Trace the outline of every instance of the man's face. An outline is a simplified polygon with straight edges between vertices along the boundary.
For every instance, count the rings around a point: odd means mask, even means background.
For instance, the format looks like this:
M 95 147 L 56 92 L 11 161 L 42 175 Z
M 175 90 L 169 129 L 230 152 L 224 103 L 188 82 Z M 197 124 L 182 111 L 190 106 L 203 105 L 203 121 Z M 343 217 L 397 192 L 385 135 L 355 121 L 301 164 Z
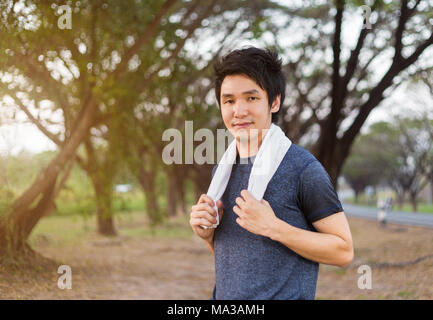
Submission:
M 221 104 L 221 112 L 224 123 L 227 128 L 236 139 L 243 141 L 253 140 L 259 134 L 259 143 L 260 145 L 262 129 L 269 129 L 272 121 L 272 113 L 279 111 L 280 97 L 276 97 L 270 110 L 269 106 L 267 93 L 254 81 L 250 78 L 244 75 L 230 75 L 225 77 L 222 83 L 221 88 L 220 100 Z

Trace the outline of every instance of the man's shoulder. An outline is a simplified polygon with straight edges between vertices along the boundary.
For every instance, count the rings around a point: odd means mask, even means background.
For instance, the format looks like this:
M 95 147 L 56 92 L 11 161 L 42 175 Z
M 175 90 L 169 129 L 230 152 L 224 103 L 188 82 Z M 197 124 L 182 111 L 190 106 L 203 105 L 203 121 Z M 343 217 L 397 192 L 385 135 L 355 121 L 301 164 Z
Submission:
M 313 162 L 318 161 L 315 157 L 311 152 L 304 148 L 296 144 L 292 143 L 283 160 L 283 166 L 288 169 L 294 170 L 296 172 L 301 173 L 307 166 Z
M 308 150 L 294 143 L 292 143 L 287 153 L 293 158 L 302 160 L 305 159 L 311 159 L 311 158 L 315 159 L 314 155 Z
M 297 175 L 299 178 L 301 183 L 303 182 L 309 184 L 321 184 L 318 182 L 330 181 L 330 177 L 328 173 L 320 161 L 309 151 L 295 144 L 292 156 L 289 160 L 294 162 L 296 167 Z

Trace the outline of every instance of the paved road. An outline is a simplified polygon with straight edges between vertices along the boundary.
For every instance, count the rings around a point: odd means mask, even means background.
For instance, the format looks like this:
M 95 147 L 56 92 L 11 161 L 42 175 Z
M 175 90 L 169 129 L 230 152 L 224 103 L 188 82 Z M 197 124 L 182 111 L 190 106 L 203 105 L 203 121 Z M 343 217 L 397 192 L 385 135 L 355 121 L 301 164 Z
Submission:
M 404 225 L 411 225 L 427 227 L 433 228 L 433 214 L 423 213 L 412 213 L 396 211 L 391 211 L 387 216 L 387 222 L 394 223 Z M 356 217 L 372 220 L 377 220 L 377 209 L 368 207 L 353 205 L 346 202 L 342 202 L 346 215 Z

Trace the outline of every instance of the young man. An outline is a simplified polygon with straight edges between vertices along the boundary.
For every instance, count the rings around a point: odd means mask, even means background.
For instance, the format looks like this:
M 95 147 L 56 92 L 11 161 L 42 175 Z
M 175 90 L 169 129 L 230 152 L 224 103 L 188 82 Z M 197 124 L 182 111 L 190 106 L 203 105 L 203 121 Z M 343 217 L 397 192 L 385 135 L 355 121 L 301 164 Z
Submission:
M 248 147 L 240 145 L 249 139 L 241 139 L 242 135 L 270 128 L 272 122 L 276 122 L 280 107 L 284 100 L 285 80 L 277 52 L 251 47 L 234 51 L 224 57 L 215 66 L 216 77 L 215 90 L 224 124 L 236 139 L 237 159 L 232 168 L 230 179 L 221 200 L 217 201 L 220 219 L 218 228 L 205 228 L 217 223 L 213 200 L 203 193 L 196 205 L 192 206 L 190 224 L 195 234 L 202 238 L 215 256 L 216 282 L 211 299 L 314 299 L 318 274 L 319 262 L 344 267 L 353 260 L 353 249 L 350 229 L 340 202 L 327 173 L 320 163 L 311 153 L 295 144 L 291 145 L 269 183 L 261 201 L 254 198 L 247 190 L 249 177 L 254 160 L 264 136 L 258 135 L 258 148 L 253 144 Z

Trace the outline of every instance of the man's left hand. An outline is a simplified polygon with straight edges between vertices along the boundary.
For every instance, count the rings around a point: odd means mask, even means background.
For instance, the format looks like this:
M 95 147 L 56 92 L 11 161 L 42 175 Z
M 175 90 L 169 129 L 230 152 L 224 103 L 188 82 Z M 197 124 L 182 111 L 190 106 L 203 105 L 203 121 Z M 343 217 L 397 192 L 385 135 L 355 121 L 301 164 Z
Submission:
M 267 201 L 263 199 L 259 201 L 247 190 L 241 190 L 241 197 L 237 197 L 235 201 L 238 204 L 233 207 L 234 213 L 238 215 L 236 222 L 243 228 L 255 234 L 270 237 L 279 219 L 276 216 L 273 210 Z

